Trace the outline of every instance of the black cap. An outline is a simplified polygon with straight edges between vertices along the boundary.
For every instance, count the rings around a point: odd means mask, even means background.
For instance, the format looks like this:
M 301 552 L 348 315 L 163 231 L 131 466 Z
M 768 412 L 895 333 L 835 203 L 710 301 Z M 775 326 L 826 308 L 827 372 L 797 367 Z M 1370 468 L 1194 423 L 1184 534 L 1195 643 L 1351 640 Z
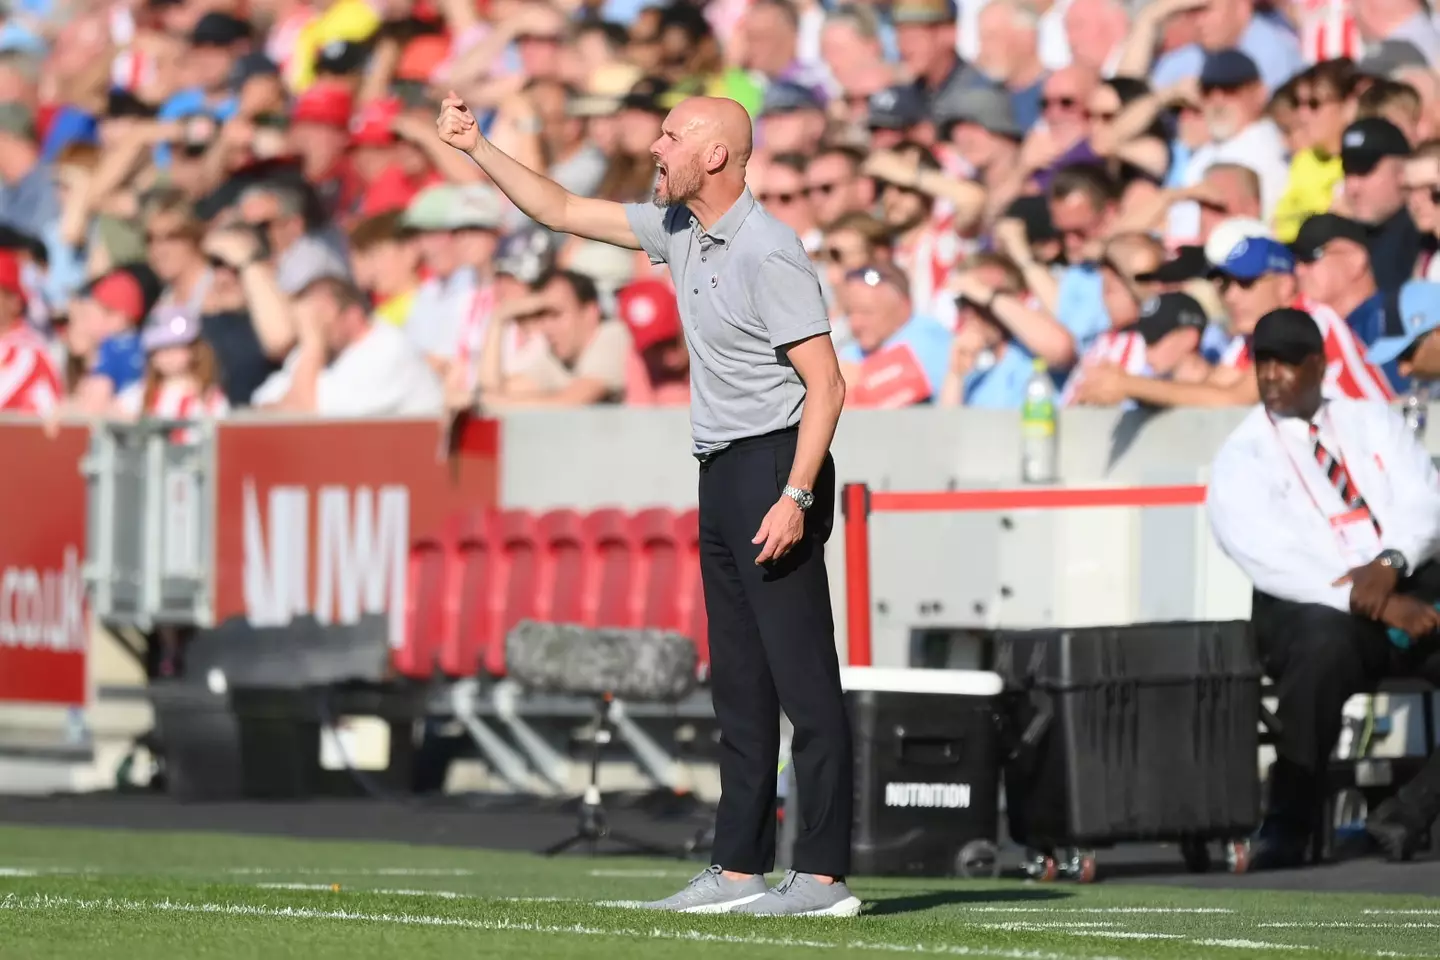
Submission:
M 324 44 L 317 53 L 315 64 L 315 72 L 322 75 L 343 76 L 362 72 L 366 67 L 371 49 L 371 44 L 338 40 Z
M 765 91 L 760 116 L 767 116 L 809 110 L 823 110 L 823 104 L 815 91 L 808 87 L 798 83 L 777 80 L 770 83 Z
M 1202 88 L 1232 89 L 1259 82 L 1260 78 L 1259 69 L 1252 58 L 1238 49 L 1228 49 L 1206 54 L 1199 79 Z
M 1332 213 L 1321 213 L 1309 217 L 1303 222 L 1291 247 L 1298 262 L 1313 263 L 1322 256 L 1325 246 L 1337 239 L 1350 240 L 1365 247 L 1369 239 L 1369 229 L 1360 222 Z
M 1177 248 L 1175 256 L 1161 265 L 1153 271 L 1136 275 L 1134 279 L 1139 282 L 1148 283 L 1182 283 L 1208 276 L 1210 268 L 1202 246 L 1186 245 Z
M 251 52 L 237 59 L 232 69 L 231 76 L 231 88 L 237 92 L 252 78 L 263 76 L 278 76 L 279 72 L 278 66 L 273 62 L 262 52 Z
M 1402 131 L 1388 120 L 1378 117 L 1367 117 L 1354 122 L 1347 127 L 1342 136 L 1341 157 L 1344 174 L 1368 175 L 1385 157 L 1408 157 L 1411 152 L 1411 146 Z
M 231 45 L 251 38 L 251 29 L 248 23 L 228 14 L 213 12 L 203 15 L 193 29 L 189 42 L 195 46 L 227 47 Z
M 1171 292 L 1148 300 L 1143 306 L 1136 327 L 1147 345 L 1155 344 L 1168 334 L 1178 329 L 1188 329 L 1203 330 L 1208 321 L 1204 310 L 1194 298 L 1185 293 Z
M 1313 355 L 1324 355 L 1324 340 L 1319 328 L 1311 315 L 1302 310 L 1287 307 L 1271 311 L 1260 318 L 1252 336 L 1251 351 L 1255 360 L 1274 359 L 1286 364 L 1297 364 Z
M 903 130 L 927 120 L 928 108 L 925 95 L 913 84 L 902 84 L 879 91 L 870 96 L 867 103 L 867 124 L 872 129 Z
M 640 79 L 621 100 L 621 109 L 635 109 L 663 116 L 669 112 L 669 108 L 661 103 L 662 99 L 669 90 L 669 83 L 662 78 L 652 76 Z

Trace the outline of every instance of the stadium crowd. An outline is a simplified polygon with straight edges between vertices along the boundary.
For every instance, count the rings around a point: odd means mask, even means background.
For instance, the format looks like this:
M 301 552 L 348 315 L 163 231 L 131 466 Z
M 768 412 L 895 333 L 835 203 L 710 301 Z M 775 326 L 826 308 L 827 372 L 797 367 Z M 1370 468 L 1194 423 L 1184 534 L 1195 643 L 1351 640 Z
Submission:
M 1256 402 L 1247 338 L 1261 314 L 1292 304 L 1309 311 L 1325 336 L 1331 392 L 1393 398 L 1440 370 L 1440 284 L 1440 33 L 1421 0 L 1158 0 L 1131 8 L 1116 0 L 862 0 L 709 0 L 263 0 L 16 0 L 0 29 L 0 409 L 47 414 L 207 416 L 245 407 L 338 416 L 594 404 L 670 405 L 688 400 L 688 352 L 668 273 L 635 252 L 551 234 L 531 223 L 488 185 L 476 164 L 435 136 L 437 103 L 452 89 L 472 105 L 495 144 L 578 194 L 645 202 L 656 175 L 650 151 L 668 108 L 693 93 L 734 97 L 757 124 L 749 189 L 799 235 L 816 262 L 854 406 L 950 405 L 1019 408 L 1038 359 L 1047 365 L 1068 404 L 1230 405 Z

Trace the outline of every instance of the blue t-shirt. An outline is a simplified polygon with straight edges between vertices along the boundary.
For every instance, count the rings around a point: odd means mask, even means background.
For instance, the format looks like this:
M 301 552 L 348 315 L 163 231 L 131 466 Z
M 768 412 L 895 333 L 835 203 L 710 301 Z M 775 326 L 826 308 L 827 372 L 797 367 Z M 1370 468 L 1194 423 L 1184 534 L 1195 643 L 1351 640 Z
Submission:
M 1111 323 L 1104 301 L 1102 277 L 1098 269 L 1090 264 L 1067 267 L 1059 280 L 1057 298 L 1057 319 L 1071 334 L 1075 342 L 1075 356 L 1082 357 L 1100 335 L 1110 329 Z
M 905 344 L 911 348 L 930 386 L 932 402 L 939 393 L 949 369 L 952 334 L 938 323 L 927 317 L 913 317 L 879 347 L 875 353 L 896 345 Z M 862 363 L 868 355 L 862 352 L 858 344 L 852 341 L 841 349 L 838 357 L 843 361 L 856 364 Z
M 1023 404 L 1027 384 L 1034 368 L 1032 355 L 1014 340 L 1005 343 L 997 357 L 982 369 L 978 366 L 967 375 L 964 384 L 963 402 L 965 406 L 993 409 L 1019 409 Z
M 1040 120 L 1043 83 L 1043 79 L 1027 88 L 1009 93 L 1014 117 L 1021 130 L 1030 131 Z
M 98 347 L 96 360 L 91 372 L 111 380 L 117 394 L 143 377 L 146 359 L 138 331 L 116 335 L 105 340 Z

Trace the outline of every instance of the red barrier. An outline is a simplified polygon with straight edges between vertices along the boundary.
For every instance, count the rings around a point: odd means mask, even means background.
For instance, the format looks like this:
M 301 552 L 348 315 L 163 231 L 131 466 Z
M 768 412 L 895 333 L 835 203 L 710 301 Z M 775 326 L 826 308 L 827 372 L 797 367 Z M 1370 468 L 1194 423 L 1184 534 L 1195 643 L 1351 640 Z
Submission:
M 1122 488 L 1032 488 L 1026 489 L 904 492 L 870 491 L 866 484 L 846 484 L 842 490 L 846 553 L 846 600 L 849 661 L 852 666 L 869 666 L 872 661 L 872 633 L 869 540 L 869 520 L 871 512 L 973 512 L 1006 510 L 1126 507 L 1196 506 L 1204 504 L 1206 488 L 1202 485 L 1180 485 Z
M 81 564 L 85 549 L 86 485 L 80 465 L 88 446 L 88 429 L 65 426 L 54 439 L 48 438 L 35 423 L 0 423 L 0 449 L 4 449 L 6 468 L 0 471 L 0 507 L 4 510 L 0 544 L 0 701 L 20 701 L 40 704 L 83 705 L 87 699 L 87 670 L 88 624 Z
M 437 459 L 440 430 L 432 421 L 340 421 L 281 422 L 223 421 L 217 428 L 215 503 L 215 610 L 217 622 L 241 616 L 257 627 L 283 626 L 296 616 L 312 613 L 321 624 L 353 625 L 365 614 L 389 616 L 391 646 L 403 645 L 411 544 L 440 537 L 445 522 L 467 510 L 494 507 L 498 501 L 499 424 L 495 421 L 471 421 L 463 451 L 448 463 Z

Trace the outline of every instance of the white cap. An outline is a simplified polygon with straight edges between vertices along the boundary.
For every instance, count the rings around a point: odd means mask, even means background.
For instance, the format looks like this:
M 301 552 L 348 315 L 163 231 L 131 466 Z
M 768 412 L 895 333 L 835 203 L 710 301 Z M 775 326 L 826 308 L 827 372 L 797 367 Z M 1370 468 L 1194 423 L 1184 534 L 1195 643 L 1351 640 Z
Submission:
M 1273 231 L 1268 224 L 1258 219 L 1242 217 L 1235 217 L 1223 221 L 1215 227 L 1205 244 L 1204 250 L 1206 259 L 1212 266 L 1224 263 L 1235 246 L 1243 239 L 1256 238 L 1275 239 Z

